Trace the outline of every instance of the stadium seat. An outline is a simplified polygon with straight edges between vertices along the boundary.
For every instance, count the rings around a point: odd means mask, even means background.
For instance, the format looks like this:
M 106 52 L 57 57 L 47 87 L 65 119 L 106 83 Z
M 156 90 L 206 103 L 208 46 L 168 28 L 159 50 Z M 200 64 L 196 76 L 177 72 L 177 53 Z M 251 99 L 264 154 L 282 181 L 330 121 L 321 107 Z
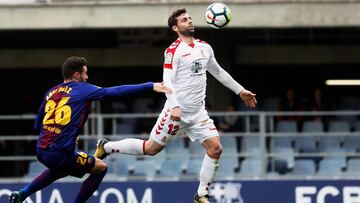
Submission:
M 324 159 L 325 158 L 329 160 L 337 160 L 340 164 L 341 168 L 345 168 L 346 166 L 346 152 L 344 148 L 337 148 L 328 147 L 327 149 L 326 147 L 324 151 L 325 153 Z
M 290 136 L 281 136 L 277 137 L 276 135 L 272 137 L 271 141 L 272 147 L 271 149 L 273 150 L 280 147 L 283 148 L 291 148 L 292 146 L 292 139 L 293 137 L 289 135 Z M 297 125 L 295 121 L 279 121 L 276 125 L 276 129 L 274 130 L 278 133 L 296 133 L 297 131 Z
M 360 135 L 354 135 L 352 136 L 348 136 L 344 137 L 344 147 L 347 152 L 360 152 Z M 355 127 L 355 131 L 356 133 L 360 133 L 360 121 L 357 121 Z
M 177 180 L 181 177 L 183 169 L 182 168 L 182 163 L 175 159 L 170 159 L 172 160 L 165 160 L 162 164 L 158 175 L 157 176 L 157 177 L 166 178 L 172 178 Z
M 136 157 L 132 155 L 120 154 L 113 154 L 113 155 L 109 157 L 112 158 L 114 163 L 117 162 L 121 163 L 125 163 L 124 165 L 126 164 L 128 168 L 128 171 L 130 171 L 134 169 L 135 165 L 136 161 L 137 163 L 137 159 Z
M 154 162 L 156 166 L 156 170 L 160 170 L 160 168 L 164 161 L 167 159 L 168 155 L 167 151 L 165 150 L 160 151 L 158 154 L 157 154 L 154 156 L 144 156 L 144 160 L 145 159 L 148 161 L 152 161 Z
M 198 177 L 199 175 L 203 160 L 204 159 L 198 158 L 194 158 L 196 159 L 190 159 L 187 166 L 185 176 L 189 178 L 191 178 Z
M 123 177 L 127 177 L 129 172 L 129 169 L 128 162 L 121 159 L 115 159 L 112 163 L 108 168 L 109 168 L 109 172 L 107 173 L 112 173 L 118 176 Z M 112 169 L 111 170 L 111 165 L 114 168 Z
M 324 158 L 326 159 L 321 160 L 319 166 L 319 170 L 317 174 L 320 176 L 332 177 L 333 176 L 339 176 L 342 174 L 341 163 L 339 160 L 335 159 L 330 159 Z
M 223 151 L 222 154 L 237 154 L 238 150 L 236 137 L 230 137 L 222 136 L 221 139 L 221 143 L 223 147 Z
M 276 171 L 280 173 L 286 172 L 288 169 L 292 169 L 294 166 L 294 155 L 293 148 L 281 147 L 277 147 L 279 148 L 275 148 L 273 152 L 275 154 L 273 159 L 274 159 L 275 172 Z M 283 165 L 284 162 L 287 165 Z M 285 167 L 287 168 L 282 168 Z
M 177 137 L 177 138 L 173 140 L 166 145 L 166 149 L 169 154 L 170 152 L 170 154 L 175 152 L 176 153 L 180 151 L 181 152 L 183 152 L 185 148 L 185 145 L 184 138 L 180 137 Z
M 260 139 L 263 138 L 259 136 L 255 136 L 251 135 L 253 136 L 246 136 L 242 137 L 241 144 L 241 152 L 248 154 L 249 157 L 259 157 L 261 154 L 260 143 Z
M 299 136 L 295 138 L 295 150 L 299 152 L 306 152 L 310 153 L 317 152 L 317 137 L 307 133 L 309 133 L 313 132 L 317 133 L 321 133 L 324 132 L 324 126 L 322 122 L 320 121 L 305 121 L 302 128 L 302 132 L 306 133 L 308 134 L 307 135 L 301 136 Z
M 30 178 L 31 178 L 36 176 L 44 170 L 47 168 L 44 165 L 37 161 L 31 161 L 29 165 L 28 173 L 24 176 Z
M 305 160 L 295 160 L 293 171 L 289 174 L 293 175 L 306 176 L 311 176 L 315 175 L 316 171 L 316 166 L 314 161 L 312 160 L 307 160 L 303 159 Z
M 342 137 L 338 136 L 331 136 L 325 135 L 319 138 L 319 147 L 321 151 L 325 151 L 326 148 L 340 148 Z M 343 133 L 350 132 L 350 128 L 349 124 L 345 121 L 331 121 L 329 124 L 329 128 L 328 132 L 335 133 L 335 132 L 339 132 Z
M 194 158 L 198 157 L 202 158 L 205 154 L 205 150 L 203 146 L 198 142 L 190 142 L 189 144 L 189 148 L 190 156 L 192 157 L 196 157 Z
M 359 172 L 360 166 L 360 158 L 353 158 L 349 159 L 346 172 L 345 174 L 347 175 L 354 176 L 360 176 Z
M 240 168 L 239 175 L 243 177 L 261 176 L 262 174 L 262 164 L 261 160 L 257 159 L 246 159 L 242 161 Z
M 233 179 L 235 175 L 235 171 L 239 166 L 238 157 L 236 156 L 222 156 L 219 162 L 219 167 L 217 173 L 216 179 L 220 180 L 221 179 Z
M 136 179 L 141 179 L 152 180 L 155 176 L 157 172 L 156 168 L 156 164 L 154 161 L 150 160 L 145 160 L 141 161 L 138 161 L 134 163 L 133 176 L 135 176 Z

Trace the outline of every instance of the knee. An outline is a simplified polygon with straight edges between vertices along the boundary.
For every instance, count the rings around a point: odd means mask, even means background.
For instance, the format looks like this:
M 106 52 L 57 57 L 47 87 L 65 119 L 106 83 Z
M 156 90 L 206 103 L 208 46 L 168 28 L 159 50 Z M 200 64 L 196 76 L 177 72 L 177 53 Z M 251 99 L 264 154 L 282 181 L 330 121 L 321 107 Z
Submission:
M 153 148 L 149 148 L 145 150 L 145 155 L 152 156 L 154 156 L 160 152 L 158 149 Z
M 97 160 L 96 164 L 94 170 L 95 168 L 95 173 L 100 173 L 106 171 L 107 171 L 108 166 L 107 165 L 103 160 Z
M 207 154 L 211 157 L 214 158 L 219 159 L 222 153 L 223 149 L 221 145 L 221 144 L 214 146 L 207 150 Z

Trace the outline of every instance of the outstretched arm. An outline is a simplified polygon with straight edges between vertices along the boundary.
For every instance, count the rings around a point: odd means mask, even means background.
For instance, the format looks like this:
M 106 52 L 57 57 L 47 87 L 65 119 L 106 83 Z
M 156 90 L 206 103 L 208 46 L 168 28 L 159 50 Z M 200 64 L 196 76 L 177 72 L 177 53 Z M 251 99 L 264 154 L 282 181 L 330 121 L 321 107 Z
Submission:
M 152 90 L 156 92 L 165 93 L 171 93 L 171 90 L 163 85 L 164 84 L 160 83 L 147 82 L 147 83 L 132 85 L 127 85 L 117 86 L 105 88 L 98 87 L 90 84 L 86 84 L 85 87 L 87 91 L 86 92 L 88 93 L 86 97 L 87 100 L 96 100 L 110 98 L 118 97 L 141 93 L 145 91 Z
M 245 105 L 252 108 L 256 106 L 257 102 L 256 97 L 255 99 L 256 94 L 254 94 L 251 92 L 247 90 L 232 78 L 229 73 L 228 73 L 222 68 L 220 66 L 217 62 L 215 58 L 216 57 L 211 57 L 211 58 L 208 65 L 208 71 L 220 82 L 225 86 L 240 96 L 240 98 L 244 101 Z

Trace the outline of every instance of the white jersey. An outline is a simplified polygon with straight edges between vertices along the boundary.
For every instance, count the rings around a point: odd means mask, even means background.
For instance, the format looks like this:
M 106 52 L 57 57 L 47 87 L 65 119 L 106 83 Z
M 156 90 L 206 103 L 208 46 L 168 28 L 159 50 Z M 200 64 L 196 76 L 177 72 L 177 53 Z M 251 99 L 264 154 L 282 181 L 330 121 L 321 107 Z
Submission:
M 238 83 L 223 69 L 219 65 L 216 60 L 211 46 L 207 43 L 201 40 L 195 39 L 193 44 L 189 44 L 182 42 L 179 38 L 167 48 L 165 52 L 164 70 L 163 77 L 164 85 L 169 87 L 173 90 L 173 94 L 167 94 L 167 101 L 166 105 L 170 108 L 177 106 L 179 106 L 183 114 L 196 113 L 205 107 L 206 88 L 206 79 L 207 81 L 206 71 L 208 71 L 219 81 L 238 95 L 244 88 Z

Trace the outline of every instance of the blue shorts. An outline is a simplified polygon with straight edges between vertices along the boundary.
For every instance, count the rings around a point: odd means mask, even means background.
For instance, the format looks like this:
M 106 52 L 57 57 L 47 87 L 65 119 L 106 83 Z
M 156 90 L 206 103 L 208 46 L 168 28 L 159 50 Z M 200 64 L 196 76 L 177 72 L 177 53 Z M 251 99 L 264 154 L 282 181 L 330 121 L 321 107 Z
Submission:
M 84 176 L 86 173 L 90 173 L 95 165 L 95 157 L 84 152 L 80 151 L 73 150 L 69 151 L 64 150 L 60 151 L 54 151 L 47 149 L 39 148 L 38 146 L 37 151 L 37 156 L 38 160 L 48 168 L 54 170 L 64 173 L 64 174 L 80 178 Z

